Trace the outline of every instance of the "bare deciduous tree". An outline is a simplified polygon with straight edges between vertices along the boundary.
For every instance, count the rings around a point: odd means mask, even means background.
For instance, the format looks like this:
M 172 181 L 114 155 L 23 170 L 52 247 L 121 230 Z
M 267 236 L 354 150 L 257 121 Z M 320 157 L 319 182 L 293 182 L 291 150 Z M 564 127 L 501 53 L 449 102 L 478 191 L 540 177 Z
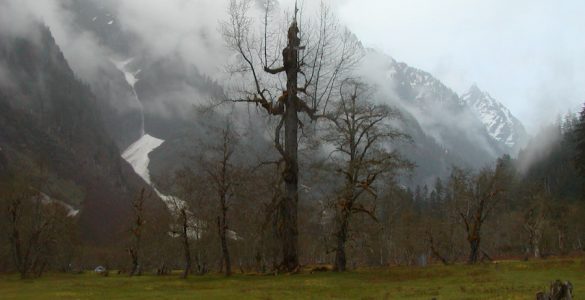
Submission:
M 191 248 L 190 241 L 190 224 L 191 214 L 186 206 L 182 203 L 178 199 L 174 198 L 174 204 L 175 202 L 177 216 L 176 217 L 176 223 L 172 231 L 172 233 L 180 239 L 183 247 L 184 263 L 184 267 L 182 275 L 182 278 L 187 278 L 191 272 L 192 268 Z
M 171 211 L 173 219 L 170 232 L 172 236 L 180 240 L 183 252 L 184 264 L 182 278 L 187 278 L 192 271 L 191 240 L 193 236 L 193 232 L 197 229 L 193 227 L 193 220 L 194 218 L 185 199 L 190 200 L 200 195 L 197 192 L 197 184 L 192 173 L 189 169 L 184 169 L 176 172 L 175 177 L 179 190 L 182 199 L 174 196 L 166 198 L 166 200 L 172 207 Z
M 357 213 L 365 213 L 375 219 L 375 205 L 367 206 L 361 200 L 369 196 L 377 199 L 377 194 L 374 186 L 377 179 L 384 175 L 395 175 L 402 169 L 410 166 L 397 152 L 388 150 L 388 143 L 397 139 L 404 138 L 404 134 L 389 125 L 390 119 L 399 117 L 398 113 L 386 106 L 373 104 L 370 99 L 371 95 L 369 87 L 362 83 L 354 80 L 344 80 L 341 86 L 340 99 L 334 102 L 334 110 L 326 116 L 332 123 L 324 139 L 334 145 L 334 150 L 330 157 L 341 167 L 337 170 L 344 178 L 344 184 L 336 200 L 336 216 L 337 220 L 335 270 L 344 271 L 346 267 L 346 254 L 345 247 L 348 237 L 351 215 Z
M 60 244 L 72 242 L 72 237 L 75 233 L 73 219 L 66 207 L 60 203 L 53 200 L 41 191 L 44 186 L 46 176 L 42 173 L 39 178 L 28 175 L 16 174 L 9 181 L 0 183 L 0 195 L 1 203 L 5 209 L 5 216 L 8 227 L 8 238 L 14 265 L 22 278 L 33 276 L 39 277 L 59 254 L 57 248 L 65 248 Z
M 283 259 L 280 268 L 289 271 L 294 271 L 299 267 L 297 217 L 299 177 L 298 163 L 299 129 L 302 125 L 299 113 L 303 113 L 313 120 L 317 119 L 320 111 L 325 111 L 339 79 L 356 61 L 359 45 L 355 38 L 347 31 L 340 30 L 329 9 L 323 4 L 317 23 L 304 22 L 308 27 L 315 26 L 314 30 L 306 30 L 300 24 L 296 4 L 294 13 L 286 34 L 286 45 L 279 45 L 280 38 L 270 42 L 269 27 L 275 26 L 278 22 L 270 22 L 268 16 L 271 1 L 267 2 L 264 18 L 264 35 L 256 34 L 256 28 L 250 10 L 252 1 L 247 0 L 239 1 L 231 0 L 229 8 L 229 20 L 223 24 L 223 35 L 228 46 L 238 54 L 238 62 L 233 71 L 243 74 L 245 79 L 249 79 L 250 85 L 243 87 L 240 97 L 231 101 L 249 103 L 259 105 L 270 115 L 280 119 L 275 130 L 274 144 L 280 154 L 285 166 L 282 174 L 285 190 L 279 206 L 282 248 Z M 278 60 L 278 55 L 272 55 L 282 46 L 282 66 L 274 67 Z M 280 137 L 284 129 L 284 143 Z
M 547 210 L 546 203 L 546 196 L 542 194 L 535 194 L 531 200 L 531 204 L 528 208 L 524 215 L 524 228 L 528 236 L 528 241 L 529 247 L 526 252 L 531 254 L 534 258 L 541 258 L 541 242 L 547 220 L 546 219 Z
M 237 171 L 232 161 L 237 141 L 236 133 L 232 130 L 229 123 L 225 127 L 221 132 L 221 142 L 217 145 L 211 147 L 210 159 L 203 159 L 202 165 L 209 177 L 214 189 L 217 194 L 219 207 L 219 214 L 217 217 L 217 222 L 222 254 L 222 265 L 225 271 L 225 276 L 230 276 L 232 272 L 230 255 L 227 242 L 229 230 L 227 216 L 231 198 L 234 196 L 237 177 Z
M 202 275 L 208 271 L 207 266 L 204 262 L 202 263 L 200 255 L 200 247 L 195 248 L 196 252 L 194 258 L 192 255 L 192 248 L 204 235 L 208 230 L 209 224 L 212 224 L 214 218 L 207 218 L 204 216 L 209 215 L 209 210 L 203 209 L 210 204 L 205 195 L 210 192 L 209 188 L 209 184 L 206 180 L 202 180 L 191 168 L 186 167 L 177 171 L 174 177 L 178 190 L 176 193 L 180 197 L 167 197 L 171 205 L 175 220 L 171 232 L 175 237 L 180 239 L 183 250 L 185 267 L 182 277 L 186 279 L 193 270 L 193 263 L 195 263 L 196 273 Z
M 146 196 L 144 187 L 143 187 L 138 195 L 135 199 L 134 198 L 132 203 L 134 215 L 134 221 L 131 229 L 130 229 L 132 237 L 132 245 L 127 248 L 129 254 L 130 254 L 132 262 L 132 268 L 129 276 L 140 275 L 142 272 L 140 264 L 140 256 L 142 236 L 143 229 L 145 222 L 143 209 Z
M 458 168 L 454 168 L 450 180 L 450 186 L 453 199 L 456 207 L 455 209 L 465 230 L 470 249 L 468 260 L 468 264 L 474 264 L 478 262 L 481 254 L 489 259 L 489 256 L 481 248 L 482 227 L 504 197 L 506 175 L 504 169 L 499 162 L 495 169 L 496 170 L 484 169 L 476 175 Z

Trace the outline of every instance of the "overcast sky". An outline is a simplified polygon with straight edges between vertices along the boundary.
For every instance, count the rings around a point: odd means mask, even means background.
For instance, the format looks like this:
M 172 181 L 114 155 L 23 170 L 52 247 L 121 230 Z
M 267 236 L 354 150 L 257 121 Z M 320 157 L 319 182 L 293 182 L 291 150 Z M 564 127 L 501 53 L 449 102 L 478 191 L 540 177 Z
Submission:
M 558 113 L 578 110 L 585 99 L 585 0 L 561 0 L 555 1 L 525 0 L 342 0 L 338 8 L 341 18 L 358 36 L 366 46 L 382 50 L 396 59 L 431 73 L 461 95 L 473 82 L 505 104 L 526 126 L 532 133 L 540 127 L 541 120 L 552 121 Z
M 474 83 L 505 104 L 526 126 L 532 134 L 544 123 L 552 122 L 559 113 L 565 113 L 570 109 L 577 111 L 585 101 L 585 0 L 359 0 L 325 0 L 334 4 L 343 23 L 356 33 L 365 45 L 382 51 L 398 60 L 431 73 L 461 95 Z M 209 46 L 202 45 L 195 39 L 182 38 L 196 32 L 216 32 L 217 21 L 224 19 L 228 0 L 102 0 L 106 3 L 116 3 L 125 27 L 144 34 L 152 44 L 153 49 L 163 54 L 169 48 L 181 48 L 190 57 L 203 59 L 210 67 L 219 64 L 216 59 L 208 59 Z M 71 60 L 87 51 L 78 51 L 79 39 L 67 30 L 66 14 L 60 13 L 56 0 L 11 0 L 13 8 L 32 11 L 49 25 Z M 216 53 L 220 44 L 219 36 L 209 42 Z M 317 6 L 319 0 L 304 0 L 307 7 Z M 294 0 L 280 0 L 290 6 Z M 1 16 L 14 13 L 0 11 Z M 20 27 L 14 24 L 3 26 Z

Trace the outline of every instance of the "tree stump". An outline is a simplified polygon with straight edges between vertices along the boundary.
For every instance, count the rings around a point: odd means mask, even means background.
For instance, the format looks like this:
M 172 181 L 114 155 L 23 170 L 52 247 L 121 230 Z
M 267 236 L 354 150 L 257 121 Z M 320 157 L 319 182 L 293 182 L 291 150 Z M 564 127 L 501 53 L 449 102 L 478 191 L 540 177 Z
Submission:
M 563 282 L 559 280 L 555 280 L 557 281 L 552 282 L 548 293 L 542 292 L 536 293 L 536 300 L 573 300 L 573 287 L 570 281 Z

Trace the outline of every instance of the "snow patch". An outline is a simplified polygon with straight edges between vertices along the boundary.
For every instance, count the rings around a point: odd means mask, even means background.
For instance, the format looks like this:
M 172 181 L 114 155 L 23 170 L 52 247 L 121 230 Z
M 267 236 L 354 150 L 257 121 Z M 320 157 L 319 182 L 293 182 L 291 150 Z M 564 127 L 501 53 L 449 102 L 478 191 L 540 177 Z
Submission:
M 150 185 L 152 185 L 149 169 L 148 169 L 150 161 L 149 154 L 165 142 L 164 141 L 148 134 L 145 134 L 138 140 L 128 147 L 122 154 L 122 158 L 127 161 L 131 165 L 135 172 L 137 174 L 146 182 Z M 171 211 L 177 211 L 185 206 L 185 202 L 177 197 L 165 195 L 163 194 L 154 187 L 155 191 Z
M 149 184 L 151 184 L 151 180 L 150 175 L 148 168 L 150 160 L 149 157 L 149 153 L 159 147 L 164 141 L 164 140 L 156 138 L 148 134 L 145 134 L 138 140 L 131 145 L 123 152 L 122 156 L 127 162 L 131 164 L 135 172 Z
M 129 59 L 122 61 L 118 61 L 111 59 L 112 62 L 116 67 L 119 70 L 123 73 L 128 84 L 134 89 L 135 85 L 138 81 L 137 77 L 136 77 L 141 71 L 140 69 L 134 72 L 129 71 L 128 69 L 128 65 L 135 59 L 133 58 L 129 58 Z
M 45 193 L 41 193 L 41 198 L 42 196 L 41 202 L 45 205 L 52 204 L 56 204 L 60 205 L 66 209 L 68 211 L 67 216 L 70 217 L 74 217 L 78 215 L 80 211 L 72 206 L 62 201 L 52 198 L 46 194 Z
M 148 134 L 144 134 L 143 136 L 125 150 L 122 155 L 123 159 L 130 163 L 136 173 L 146 182 L 153 187 L 154 191 L 163 201 L 171 213 L 177 215 L 181 209 L 188 207 L 187 203 L 183 200 L 177 197 L 163 194 L 155 187 L 152 184 L 148 168 L 150 161 L 149 154 L 165 142 L 164 141 Z M 188 232 L 188 236 L 194 239 L 199 239 L 201 236 L 201 228 L 204 228 L 200 221 L 191 216 L 189 222 L 191 225 Z M 239 239 L 235 231 L 230 238 L 235 239 Z
M 123 73 L 126 81 L 131 88 L 135 99 L 140 109 L 141 121 L 141 133 L 140 131 L 141 136 L 145 135 L 144 107 L 139 99 L 135 89 L 135 84 L 140 80 L 136 76 L 141 72 L 141 68 L 134 72 L 132 72 L 128 69 L 128 65 L 135 59 L 130 57 L 129 59 L 122 61 L 117 61 L 113 59 L 110 59 L 117 69 Z
M 468 92 L 461 96 L 462 101 L 467 104 L 484 125 L 488 131 L 489 134 L 496 140 L 504 144 L 508 147 L 512 148 L 516 146 L 518 134 L 515 129 L 515 122 L 511 113 L 508 109 L 486 92 L 481 91 L 476 85 L 473 85 Z

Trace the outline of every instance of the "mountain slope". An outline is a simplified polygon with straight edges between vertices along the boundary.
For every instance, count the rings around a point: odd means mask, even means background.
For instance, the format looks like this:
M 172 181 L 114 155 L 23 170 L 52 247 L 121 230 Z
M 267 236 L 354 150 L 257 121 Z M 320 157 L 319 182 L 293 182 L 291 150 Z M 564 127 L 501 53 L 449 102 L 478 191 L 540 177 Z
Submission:
M 502 104 L 485 92 L 479 89 L 477 85 L 473 85 L 468 91 L 461 96 L 461 99 L 467 104 L 486 127 L 489 133 L 494 139 L 508 147 L 511 151 L 516 152 L 520 147 L 524 146 L 527 140 L 527 133 L 524 127 L 518 119 L 512 115 L 510 111 Z
M 407 157 L 419 166 L 415 171 L 415 181 L 428 183 L 434 176 L 445 176 L 452 165 L 475 168 L 480 168 L 492 162 L 501 155 L 514 152 L 505 139 L 498 139 L 493 133 L 495 128 L 490 128 L 476 111 L 477 107 L 470 102 L 464 99 L 429 73 L 412 67 L 375 50 L 367 50 L 360 72 L 366 80 L 378 88 L 378 101 L 388 103 L 401 111 L 404 119 L 402 129 L 414 139 L 412 145 L 399 147 Z M 524 132 L 521 125 L 501 103 L 497 108 L 499 113 L 505 111 L 507 118 L 517 127 L 516 132 Z M 518 143 L 523 142 L 518 138 Z
M 179 53 L 171 53 L 164 58 L 155 58 L 149 55 L 147 44 L 131 32 L 122 30 L 123 21 L 96 1 L 73 0 L 71 8 L 80 27 L 91 32 L 121 61 L 134 57 L 130 63 L 116 69 L 119 75 L 107 77 L 116 79 L 110 86 L 121 88 L 109 88 L 104 84 L 89 83 L 100 99 L 101 111 L 113 113 L 118 105 L 130 108 L 120 110 L 134 113 L 125 117 L 106 120 L 106 127 L 122 150 L 137 140 L 141 135 L 138 116 L 142 110 L 144 121 L 144 132 L 166 142 L 151 153 L 149 167 L 154 179 L 173 170 L 183 162 L 179 154 L 185 151 L 178 148 L 193 149 L 193 145 L 187 147 L 193 140 L 206 138 L 193 120 L 193 105 L 222 94 L 222 87 L 198 71 L 198 66 L 187 63 Z M 404 119 L 401 125 L 404 131 L 413 137 L 414 143 L 409 146 L 400 146 L 413 162 L 418 164 L 414 180 L 426 182 L 434 177 L 446 175 L 451 165 L 478 168 L 490 163 L 502 154 L 512 152 L 504 140 L 498 140 L 475 113 L 474 108 L 448 87 L 428 73 L 399 62 L 383 54 L 367 50 L 364 65 L 372 64 L 366 69 L 375 69 L 368 81 L 382 87 L 379 100 L 392 104 L 402 111 Z M 123 75 L 131 74 L 135 80 L 127 83 Z M 128 128 L 123 133 L 115 128 Z M 98 83 L 105 79 L 96 79 Z
M 481 122 L 459 97 L 456 93 L 428 73 L 396 61 L 390 57 L 375 51 L 369 51 L 365 59 L 365 64 L 374 64 L 378 66 L 373 75 L 383 79 L 375 82 L 380 86 L 386 101 L 415 117 L 424 132 L 434 138 L 448 150 L 457 152 L 464 157 L 470 158 L 468 151 L 462 150 L 474 149 L 478 152 L 490 156 L 496 155 L 500 152 L 499 145 L 491 137 Z
M 123 233 L 129 225 L 127 219 L 131 211 L 131 201 L 142 188 L 150 188 L 133 171 L 131 167 L 119 156 L 119 150 L 104 129 L 96 98 L 88 87 L 77 79 L 54 40 L 48 28 L 39 25 L 32 35 L 23 37 L 0 33 L 0 68 L 12 76 L 0 81 L 0 146 L 6 165 L 1 167 L 10 171 L 26 170 L 35 165 L 44 169 L 48 180 L 44 192 L 49 196 L 81 210 L 79 218 L 84 236 L 97 243 L 105 243 L 114 239 L 115 235 Z M 152 198 L 147 205 L 153 211 L 164 212 L 164 207 Z

